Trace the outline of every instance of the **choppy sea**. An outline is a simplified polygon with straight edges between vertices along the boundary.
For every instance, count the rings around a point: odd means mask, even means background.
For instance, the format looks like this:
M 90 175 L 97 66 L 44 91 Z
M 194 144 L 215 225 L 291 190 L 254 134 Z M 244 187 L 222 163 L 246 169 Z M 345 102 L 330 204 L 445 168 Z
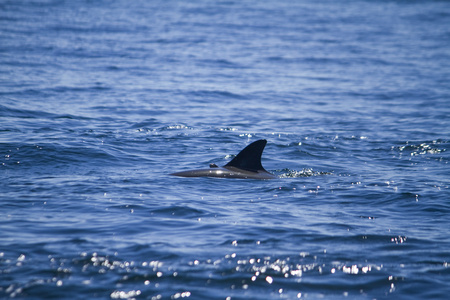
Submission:
M 450 295 L 450 28 L 450 1 L 255 1 L 118 1 L 4 0 L 0 2 L 0 298 L 33 299 L 445 299 Z M 268 141 L 261 163 L 280 178 L 268 180 L 172 177 L 168 173 L 228 163 L 244 146 L 260 138 Z

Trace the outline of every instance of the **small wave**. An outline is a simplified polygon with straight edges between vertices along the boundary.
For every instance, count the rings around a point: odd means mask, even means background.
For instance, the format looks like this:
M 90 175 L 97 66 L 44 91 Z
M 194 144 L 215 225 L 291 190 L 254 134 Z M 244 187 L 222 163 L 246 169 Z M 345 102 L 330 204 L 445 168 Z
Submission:
M 160 129 L 161 131 L 170 130 L 189 130 L 193 129 L 193 128 L 183 124 L 175 124 L 173 125 L 168 125 Z
M 54 114 L 46 112 L 40 111 L 35 110 L 35 111 L 31 110 L 12 108 L 2 105 L 0 105 L 0 116 L 4 117 L 23 118 L 50 118 L 55 116 Z
M 432 141 L 425 142 L 419 143 L 414 143 L 406 142 L 406 144 L 399 146 L 394 146 L 390 149 L 398 151 L 401 155 L 404 153 L 408 155 L 413 156 L 429 154 L 438 154 L 447 150 L 443 147 L 448 141 L 436 140 Z
M 188 93 L 194 96 L 208 99 L 209 102 L 209 99 L 243 99 L 247 98 L 244 95 L 220 90 L 196 90 L 198 91 L 194 91 L 188 92 Z
M 116 156 L 108 151 L 93 147 L 75 147 L 58 144 L 50 144 L 44 143 L 39 145 L 33 144 L 4 144 L 2 148 L 4 152 L 4 161 L 1 162 L 3 166 L 15 167 L 18 166 L 30 168 L 37 171 L 54 172 L 57 170 L 72 168 L 77 165 L 101 166 L 105 164 L 118 163 Z
M 155 209 L 151 211 L 152 216 L 153 214 L 165 216 L 169 216 L 188 217 L 196 217 L 200 216 L 205 215 L 204 211 L 189 207 L 190 206 L 182 206 L 172 205 L 174 206 L 159 208 Z
M 44 111 L 36 110 L 31 110 L 15 108 L 11 108 L 7 106 L 0 105 L 0 117 L 6 117 L 26 119 L 62 119 L 85 120 L 91 120 L 87 117 L 68 114 L 57 114 Z

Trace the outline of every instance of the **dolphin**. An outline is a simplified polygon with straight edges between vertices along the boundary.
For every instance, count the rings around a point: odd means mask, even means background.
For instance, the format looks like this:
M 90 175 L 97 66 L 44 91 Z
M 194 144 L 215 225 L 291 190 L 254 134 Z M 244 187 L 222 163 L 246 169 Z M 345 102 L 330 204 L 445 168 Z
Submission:
M 170 175 L 184 177 L 213 177 L 230 178 L 253 179 L 274 179 L 278 177 L 270 173 L 264 169 L 261 163 L 261 157 L 267 141 L 263 139 L 254 142 L 245 147 L 240 153 L 224 166 L 220 167 L 215 164 L 210 164 L 210 168 L 204 169 L 199 169 L 183 171 L 170 174 Z

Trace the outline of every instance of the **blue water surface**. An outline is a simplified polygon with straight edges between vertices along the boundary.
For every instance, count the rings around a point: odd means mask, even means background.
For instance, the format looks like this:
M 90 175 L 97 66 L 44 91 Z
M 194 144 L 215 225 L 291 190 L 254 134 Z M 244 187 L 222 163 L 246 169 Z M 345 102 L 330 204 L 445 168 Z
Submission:
M 6 0 L 0 2 L 0 298 L 39 299 L 447 299 L 450 292 L 450 169 L 450 1 L 200 1 L 119 1 Z M 262 162 L 266 169 L 280 177 L 272 180 L 173 177 L 168 173 L 225 164 L 247 145 L 258 139 L 268 140 Z

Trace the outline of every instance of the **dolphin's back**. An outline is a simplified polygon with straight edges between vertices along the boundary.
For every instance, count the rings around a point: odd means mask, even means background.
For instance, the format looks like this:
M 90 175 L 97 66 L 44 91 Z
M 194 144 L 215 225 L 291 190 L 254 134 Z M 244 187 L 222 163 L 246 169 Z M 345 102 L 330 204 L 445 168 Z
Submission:
M 266 171 L 261 164 L 262 153 L 267 142 L 266 140 L 258 140 L 249 145 L 245 148 L 235 157 L 223 167 L 219 167 L 215 164 L 211 164 L 209 169 L 204 169 L 190 170 L 169 174 L 171 175 L 185 177 L 212 177 L 233 178 L 256 179 L 271 179 L 276 178 L 276 176 Z

